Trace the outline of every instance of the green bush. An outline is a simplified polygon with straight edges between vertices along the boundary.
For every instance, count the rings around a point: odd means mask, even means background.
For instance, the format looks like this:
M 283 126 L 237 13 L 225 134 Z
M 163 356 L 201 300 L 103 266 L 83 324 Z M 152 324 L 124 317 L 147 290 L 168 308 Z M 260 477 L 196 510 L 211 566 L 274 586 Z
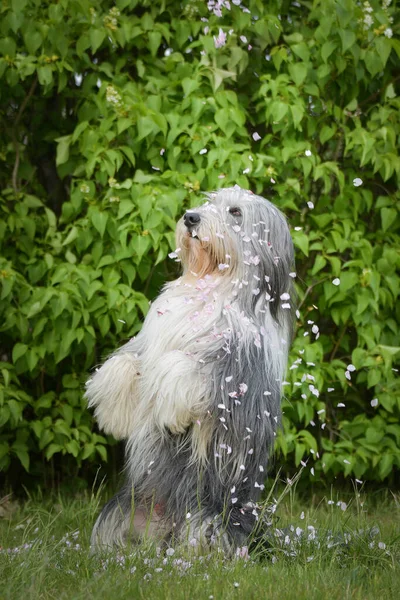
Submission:
M 288 216 L 297 250 L 297 277 L 300 309 L 285 391 L 284 433 L 278 441 L 289 473 L 306 460 L 305 478 L 330 482 L 337 474 L 379 481 L 391 476 L 400 463 L 400 388 L 394 361 L 399 357 L 399 245 L 398 141 L 400 133 L 398 82 L 400 47 L 390 1 L 357 3 L 351 0 L 325 0 L 321 2 L 260 1 L 236 2 L 173 1 L 93 0 L 7 0 L 0 10 L 0 92 L 1 98 L 0 175 L 1 300 L 0 468 L 18 470 L 20 464 L 40 481 L 51 458 L 53 470 L 106 460 L 108 440 L 96 433 L 82 397 L 82 385 L 88 370 L 111 350 L 138 331 L 150 300 L 174 271 L 165 258 L 174 246 L 174 225 L 184 208 L 201 202 L 201 191 L 238 184 L 272 199 Z

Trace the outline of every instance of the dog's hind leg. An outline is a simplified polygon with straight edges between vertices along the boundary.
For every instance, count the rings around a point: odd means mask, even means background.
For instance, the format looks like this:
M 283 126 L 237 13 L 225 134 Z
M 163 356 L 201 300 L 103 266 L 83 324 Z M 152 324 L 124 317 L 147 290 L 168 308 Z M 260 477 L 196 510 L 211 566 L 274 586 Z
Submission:
M 132 503 L 132 493 L 122 490 L 111 499 L 103 508 L 94 526 L 91 537 L 91 547 L 95 550 L 110 550 L 115 547 L 124 547 L 130 544 L 135 544 L 145 539 L 161 542 L 169 535 L 171 527 L 168 521 L 163 518 L 162 510 L 158 504 L 154 507 L 139 503 L 136 507 Z
M 210 512 L 207 513 L 207 509 L 195 512 L 180 529 L 179 538 L 180 542 L 187 546 L 194 548 L 198 552 L 207 551 L 211 548 L 219 549 L 227 556 L 233 556 L 243 551 L 251 542 L 253 536 L 257 529 L 257 524 L 259 516 L 259 512 L 256 504 L 249 502 L 248 503 L 230 508 L 222 513 Z

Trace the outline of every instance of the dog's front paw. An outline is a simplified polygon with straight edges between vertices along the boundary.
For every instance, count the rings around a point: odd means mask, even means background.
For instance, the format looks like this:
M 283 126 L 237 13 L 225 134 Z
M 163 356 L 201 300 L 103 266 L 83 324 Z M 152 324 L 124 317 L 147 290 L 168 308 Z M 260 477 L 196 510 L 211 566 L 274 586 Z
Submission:
M 171 424 L 169 425 L 165 425 L 165 429 L 172 435 L 181 435 L 187 432 L 187 431 L 190 426 L 190 424 L 185 427 L 182 425 Z
M 189 429 L 193 422 L 193 419 L 189 416 L 186 418 L 177 418 L 171 419 L 161 418 L 159 421 L 159 425 L 164 429 L 168 430 L 171 434 L 176 435 L 180 435 L 185 433 Z
M 128 438 L 134 426 L 138 402 L 140 398 L 138 383 L 140 376 L 140 362 L 138 357 L 132 353 L 125 352 L 114 355 L 105 362 L 101 368 L 96 371 L 86 385 L 85 396 L 88 402 L 88 406 L 95 409 L 95 415 L 100 429 L 111 434 L 117 439 L 124 439 Z

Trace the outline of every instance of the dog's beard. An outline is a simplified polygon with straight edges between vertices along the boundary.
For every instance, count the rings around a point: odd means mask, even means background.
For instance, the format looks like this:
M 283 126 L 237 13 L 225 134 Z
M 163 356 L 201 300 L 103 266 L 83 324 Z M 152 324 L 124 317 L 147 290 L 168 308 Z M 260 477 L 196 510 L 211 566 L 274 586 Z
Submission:
M 203 278 L 208 275 L 224 275 L 231 274 L 237 263 L 237 249 L 230 238 L 226 229 L 225 224 L 221 225 L 219 220 L 215 222 L 211 221 L 206 223 L 203 216 L 202 224 L 190 232 L 181 222 L 177 224 L 176 237 L 177 246 L 180 250 L 179 254 L 182 264 L 184 274 L 190 274 L 198 278 Z M 221 269 L 222 264 L 225 266 Z
M 197 236 L 193 236 L 189 232 L 183 237 L 182 249 L 183 253 L 182 254 L 185 258 L 184 268 L 191 274 L 199 278 L 203 278 L 207 275 L 211 275 L 219 269 L 215 258 L 210 254 L 209 250 L 201 240 Z

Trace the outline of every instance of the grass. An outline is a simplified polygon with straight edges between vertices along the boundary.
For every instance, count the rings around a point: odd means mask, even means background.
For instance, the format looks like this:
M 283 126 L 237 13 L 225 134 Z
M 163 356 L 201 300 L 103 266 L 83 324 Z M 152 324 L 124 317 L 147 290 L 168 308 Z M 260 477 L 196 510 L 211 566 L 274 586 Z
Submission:
M 0 519 L 0 599 L 103 599 L 117 600 L 141 598 L 152 599 L 199 599 L 264 598 L 281 600 L 346 599 L 375 600 L 383 597 L 387 600 L 400 598 L 400 499 L 388 493 L 385 499 L 353 494 L 349 500 L 337 495 L 305 503 L 299 500 L 291 488 L 277 502 L 271 529 L 271 549 L 266 553 L 257 548 L 248 559 L 227 559 L 215 552 L 199 557 L 172 550 L 166 552 L 148 545 L 100 556 L 91 556 L 89 552 L 89 536 L 98 508 L 98 499 L 89 496 L 30 499 L 15 511 L 10 519 Z

